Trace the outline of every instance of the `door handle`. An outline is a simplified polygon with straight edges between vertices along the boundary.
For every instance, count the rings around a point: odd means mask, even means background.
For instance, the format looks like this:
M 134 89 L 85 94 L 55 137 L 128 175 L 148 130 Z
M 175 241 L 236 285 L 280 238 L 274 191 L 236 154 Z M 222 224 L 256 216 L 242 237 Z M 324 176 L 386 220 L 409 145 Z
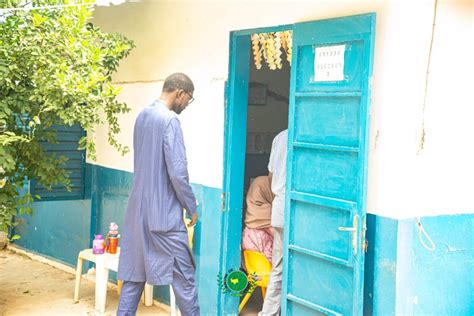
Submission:
M 358 221 L 358 216 L 359 215 L 355 214 L 353 220 L 353 226 L 351 227 L 339 227 L 338 229 L 339 231 L 350 232 L 352 233 L 352 246 L 354 255 L 357 255 L 357 241 Z

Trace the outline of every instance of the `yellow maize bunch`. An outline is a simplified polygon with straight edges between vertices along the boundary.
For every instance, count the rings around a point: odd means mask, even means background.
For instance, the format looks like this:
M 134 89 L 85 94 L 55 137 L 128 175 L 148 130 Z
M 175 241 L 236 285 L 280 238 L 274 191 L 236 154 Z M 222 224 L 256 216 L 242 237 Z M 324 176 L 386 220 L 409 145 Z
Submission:
M 273 33 L 271 33 L 266 35 L 266 46 L 265 46 L 267 53 L 267 62 L 269 69 L 274 70 L 278 69 L 277 68 L 275 61 L 275 53 L 276 55 L 275 47 L 275 43 L 273 35 Z
M 287 59 L 291 67 L 292 51 L 292 31 L 285 31 L 285 35 L 287 48 Z
M 262 56 L 259 44 L 260 41 L 259 36 L 258 34 L 253 34 L 251 37 L 253 54 L 255 65 L 257 69 L 261 69 L 262 65 L 261 63 L 262 61 Z
M 257 69 L 261 69 L 262 65 L 262 54 L 270 70 L 282 69 L 283 65 L 281 56 L 282 52 L 282 48 L 286 53 L 286 58 L 291 67 L 292 51 L 292 31 L 282 31 L 284 32 L 265 33 L 255 34 L 251 35 L 252 48 L 255 65 Z
M 263 55 L 263 57 L 265 60 L 266 62 L 267 58 L 267 53 L 265 48 L 266 46 L 266 38 L 265 34 L 261 33 L 262 34 L 258 34 L 259 38 L 260 47 L 261 47 L 260 51 Z
M 277 32 L 277 33 L 280 38 L 281 46 L 286 53 L 287 49 L 287 43 L 286 34 L 283 30 L 282 32 Z
M 282 46 L 281 41 L 280 32 L 277 32 L 273 34 L 273 35 L 275 46 L 275 62 L 276 66 L 278 69 L 282 69 L 282 64 L 281 53 L 282 55 L 281 48 Z

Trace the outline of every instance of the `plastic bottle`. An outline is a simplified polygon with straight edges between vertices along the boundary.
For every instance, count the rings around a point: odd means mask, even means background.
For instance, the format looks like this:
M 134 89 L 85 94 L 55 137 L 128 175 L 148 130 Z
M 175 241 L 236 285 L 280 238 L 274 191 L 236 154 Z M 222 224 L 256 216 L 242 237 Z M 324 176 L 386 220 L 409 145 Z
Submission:
M 95 238 L 93 241 L 93 246 L 92 250 L 93 254 L 103 254 L 105 250 L 105 241 L 102 235 L 100 234 L 96 235 L 95 234 Z
M 115 222 L 111 222 L 109 226 L 109 231 L 107 235 L 107 242 L 108 240 L 107 248 L 107 252 L 111 254 L 115 254 L 117 253 L 118 243 L 118 239 L 121 237 L 118 233 L 118 226 Z

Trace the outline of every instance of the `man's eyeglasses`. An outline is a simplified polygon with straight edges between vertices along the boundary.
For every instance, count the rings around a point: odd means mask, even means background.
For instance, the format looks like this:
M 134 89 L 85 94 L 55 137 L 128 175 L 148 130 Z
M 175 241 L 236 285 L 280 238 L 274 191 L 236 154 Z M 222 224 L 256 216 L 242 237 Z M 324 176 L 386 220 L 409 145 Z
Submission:
M 191 104 L 195 100 L 191 93 L 187 92 L 188 91 L 183 90 L 190 98 L 188 102 L 188 104 Z

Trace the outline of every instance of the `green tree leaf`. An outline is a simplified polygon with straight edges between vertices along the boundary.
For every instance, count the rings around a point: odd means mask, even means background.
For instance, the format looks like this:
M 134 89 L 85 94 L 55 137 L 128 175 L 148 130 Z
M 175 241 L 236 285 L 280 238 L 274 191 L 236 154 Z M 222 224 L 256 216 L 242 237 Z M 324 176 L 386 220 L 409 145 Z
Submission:
M 128 152 L 128 148 L 120 144 L 116 137 L 120 130 L 118 119 L 119 115 L 130 111 L 126 104 L 118 102 L 116 98 L 120 90 L 112 85 L 112 74 L 117 70 L 120 61 L 126 57 L 134 47 L 133 42 L 118 34 L 109 34 L 103 32 L 91 23 L 93 6 L 67 7 L 60 10 L 39 10 L 17 11 L 11 14 L 2 13 L 3 20 L 0 24 L 0 164 L 4 171 L 1 177 L 6 182 L 0 192 L 0 230 L 6 231 L 18 223 L 14 216 L 20 213 L 31 214 L 31 203 L 42 197 L 23 194 L 25 179 L 33 179 L 45 188 L 61 187 L 71 191 L 69 175 L 63 168 L 67 158 L 52 155 L 45 150 L 45 145 L 57 143 L 57 135 L 52 127 L 79 125 L 89 133 L 93 133 L 98 124 L 105 124 L 109 125 L 108 140 L 122 155 Z M 92 159 L 96 159 L 96 149 L 93 137 L 83 137 L 77 145 L 80 149 L 87 149 L 87 155 Z M 0 8 L 23 6 L 26 2 L 22 0 L 0 1 Z M 49 5 L 57 2 L 49 0 L 33 0 L 28 2 L 33 6 Z M 84 3 L 93 3 L 93 0 L 85 0 Z

